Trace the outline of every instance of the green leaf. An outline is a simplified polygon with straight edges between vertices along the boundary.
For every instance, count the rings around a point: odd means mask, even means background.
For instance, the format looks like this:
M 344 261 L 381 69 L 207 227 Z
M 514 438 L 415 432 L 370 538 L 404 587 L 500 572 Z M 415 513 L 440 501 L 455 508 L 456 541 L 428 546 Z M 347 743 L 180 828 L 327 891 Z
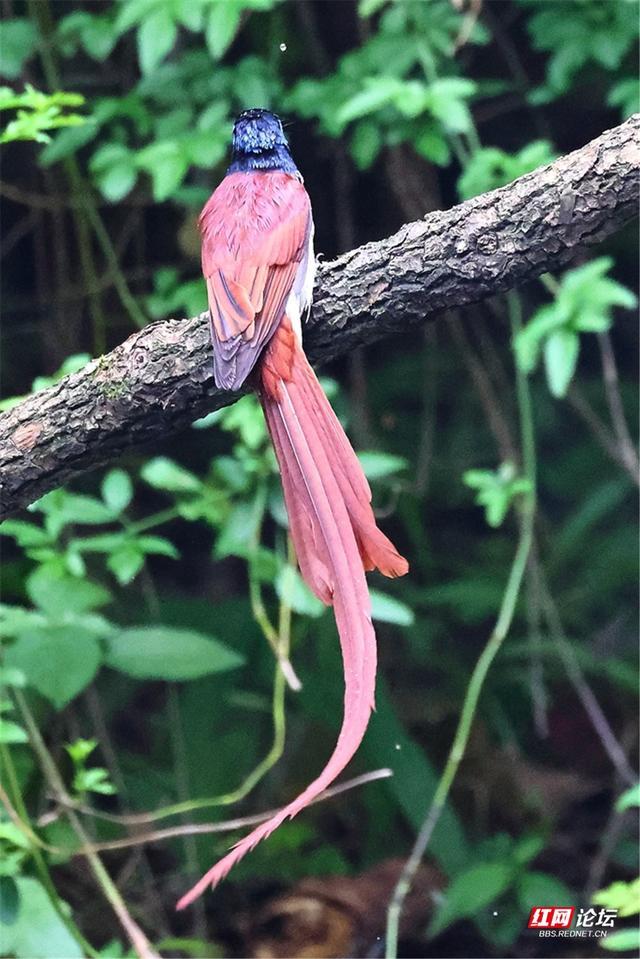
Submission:
M 5 820 L 0 822 L 0 840 L 5 840 L 9 843 L 17 848 L 26 850 L 30 850 L 30 841 L 21 829 L 20 829 L 13 823 Z
M 444 894 L 444 900 L 429 926 L 428 934 L 432 939 L 453 923 L 460 919 L 472 916 L 488 906 L 506 891 L 513 878 L 513 865 L 502 862 L 492 862 L 473 865 L 455 877 Z
M 78 46 L 82 47 L 91 58 L 100 62 L 105 60 L 109 55 L 117 42 L 118 36 L 110 11 L 103 15 L 93 14 L 83 10 L 76 10 L 58 21 L 56 31 L 56 41 L 66 59 L 77 52 Z
M 100 534 L 72 540 L 69 545 L 73 549 L 78 552 L 109 553 L 120 547 L 127 540 L 129 533 L 124 529 L 120 529 L 115 532 Z
M 32 602 L 50 616 L 56 617 L 85 612 L 104 606 L 111 600 L 111 595 L 104 587 L 85 579 L 78 579 L 74 576 L 68 576 L 42 565 L 32 573 L 27 580 L 27 592 Z
M 613 932 L 604 938 L 599 940 L 599 946 L 607 951 L 616 952 L 633 952 L 635 955 L 640 949 L 640 929 L 635 929 L 631 928 Z
M 640 781 L 625 791 L 618 799 L 615 807 L 618 812 L 622 812 L 633 807 L 640 806 Z
M 214 60 L 219 60 L 226 51 L 233 41 L 240 23 L 242 12 L 242 6 L 235 0 L 215 0 L 208 16 L 205 38 L 208 49 Z
M 97 747 L 98 743 L 96 739 L 90 739 L 78 738 L 72 743 L 67 744 L 65 748 L 75 765 L 82 765 L 90 755 L 94 752 Z
M 2 26 L 2 42 L 0 48 L 0 74 L 8 78 L 17 78 L 21 74 L 24 63 L 33 56 L 37 48 L 39 38 L 35 27 L 30 20 L 23 18 L 4 19 Z
M 550 392 L 557 398 L 563 398 L 566 394 L 576 369 L 580 346 L 580 342 L 578 334 L 570 330 L 562 329 L 551 334 L 545 342 L 544 353 L 546 375 Z
M 342 129 L 352 121 L 376 112 L 383 107 L 393 103 L 396 97 L 402 94 L 404 83 L 395 77 L 387 76 L 365 78 L 363 89 L 347 100 L 337 112 L 336 120 Z
M 126 32 L 136 24 L 142 22 L 146 17 L 150 16 L 163 0 L 127 0 L 119 5 L 118 12 L 115 25 L 115 29 L 120 35 Z
M 133 539 L 125 542 L 112 553 L 107 560 L 107 566 L 115 576 L 120 585 L 127 585 L 132 582 L 135 577 L 144 566 L 144 554 L 137 544 Z
M 226 431 L 235 432 L 249 449 L 255 450 L 265 443 L 267 434 L 265 422 L 259 403 L 254 395 L 248 395 L 240 398 L 237 402 L 223 410 L 220 419 L 222 428 Z
M 372 16 L 380 10 L 389 0 L 359 0 L 358 9 L 358 13 L 360 17 L 364 18 Z
M 250 555 L 261 515 L 252 502 L 240 501 L 233 508 L 220 528 L 219 534 L 216 540 L 214 552 L 217 559 L 228 555 L 245 556 Z
M 363 451 L 358 454 L 358 459 L 368 480 L 374 481 L 394 474 L 408 467 L 408 462 L 405 458 L 396 455 L 378 451 Z
M 17 606 L 12 606 L 0 603 L 0 636 L 16 636 L 25 629 L 35 626 L 43 625 L 45 618 L 40 612 L 33 612 Z M 12 685 L 10 679 L 5 679 L 6 685 Z
M 117 32 L 109 14 L 105 16 L 95 15 L 90 16 L 81 32 L 81 42 L 88 55 L 98 62 L 103 62 L 111 53 L 117 41 Z
M 454 133 L 468 132 L 472 125 L 472 119 L 466 100 L 474 94 L 477 88 L 475 82 L 469 79 L 460 77 L 435 79 L 429 86 L 426 92 L 425 107 L 442 125 L 444 129 Z
M 0 742 L 8 744 L 15 744 L 28 742 L 28 736 L 25 730 L 15 722 L 0 717 Z
M 44 512 L 47 517 L 47 530 L 56 537 L 67 524 L 99 525 L 113 522 L 113 514 L 103 502 L 93 497 L 70 493 L 64 489 L 58 489 L 46 495 L 30 507 L 31 511 Z
M 617 910 L 621 919 L 640 913 L 640 877 L 630 881 L 619 881 L 612 883 L 609 887 L 599 890 L 593 894 L 593 902 L 604 907 Z
M 45 627 L 22 633 L 5 653 L 5 665 L 23 670 L 29 685 L 59 708 L 65 706 L 89 684 L 97 673 L 101 660 L 100 647 L 93 634 L 71 625 Z
M 98 148 L 91 158 L 89 165 L 96 183 L 100 191 L 105 198 L 113 202 L 119 201 L 131 191 L 135 184 L 137 176 L 133 155 L 127 147 L 118 143 L 107 143 Z
M 280 599 L 285 602 L 297 613 L 314 618 L 321 616 L 326 608 L 325 604 L 314 595 L 304 581 L 297 570 L 291 566 L 285 565 L 280 570 L 275 580 L 275 589 Z
M 176 493 L 199 492 L 202 488 L 203 484 L 194 474 L 188 471 L 167 457 L 157 457 L 148 461 L 142 468 L 140 474 L 142 479 L 154 488 Z
M 146 535 L 144 536 L 138 536 L 135 541 L 137 546 L 143 553 L 148 554 L 162 555 L 174 559 L 178 559 L 180 555 L 173 543 L 163 537 L 152 535 Z
M 511 849 L 511 853 L 515 861 L 521 865 L 526 865 L 537 857 L 541 853 L 544 848 L 545 844 L 543 837 L 536 833 L 531 834 L 525 834 Z M 498 834 L 501 839 L 503 834 Z
M 86 565 L 84 559 L 77 550 L 70 545 L 65 552 L 64 559 L 67 571 L 75 578 L 82 578 L 86 573 Z
M 278 557 L 276 553 L 265 547 L 259 546 L 254 550 L 252 550 L 249 559 L 252 575 L 256 577 L 260 582 L 274 583 L 278 574 L 282 567 L 282 562 Z
M 553 395 L 561 396 L 565 394 L 576 367 L 579 349 L 578 332 L 603 332 L 611 326 L 613 307 L 633 308 L 638 300 L 632 292 L 606 275 L 613 265 L 611 258 L 602 257 L 564 273 L 553 302 L 539 309 L 526 326 L 517 336 L 514 344 L 518 366 L 528 374 L 536 367 L 541 350 L 544 350 L 548 383 Z
M 17 918 L 20 902 L 20 898 L 17 885 L 13 877 L 9 876 L 0 876 L 0 925 L 5 926 L 10 926 L 14 924 Z
M 627 52 L 637 41 L 637 4 L 625 2 L 600 4 L 586 2 L 567 5 L 560 3 L 537 4 L 537 10 L 527 23 L 527 28 L 531 35 L 534 48 L 548 52 L 546 85 L 539 92 L 538 102 L 545 102 L 565 92 L 576 82 L 578 73 L 582 70 L 587 82 L 591 75 L 582 69 L 590 64 L 596 63 L 608 70 L 614 70 L 620 65 Z
M 476 150 L 471 157 L 458 181 L 458 192 L 461 199 L 466 199 L 504 185 L 550 162 L 555 157 L 551 145 L 548 141 L 533 141 L 517 153 L 511 154 L 497 148 L 487 147 Z
M 515 358 L 521 371 L 528 374 L 533 372 L 537 365 L 541 349 L 546 336 L 563 325 L 564 320 L 554 304 L 542 307 L 537 311 L 526 326 L 518 332 L 514 341 Z
M 51 538 L 45 530 L 30 523 L 20 520 L 15 520 L 9 519 L 0 524 L 0 535 L 7 535 L 13 537 L 19 546 L 25 548 L 47 545 L 51 544 Z
M 351 139 L 350 146 L 351 154 L 358 168 L 362 170 L 367 169 L 373 164 L 383 145 L 383 140 L 380 129 L 374 122 L 363 120 L 356 124 Z
M 451 158 L 451 152 L 447 141 L 440 130 L 425 124 L 423 130 L 419 133 L 414 142 L 414 147 L 417 152 L 426 159 L 439 166 L 447 166 Z
M 5 686 L 9 686 L 17 688 L 24 688 L 26 684 L 26 678 L 24 674 L 21 670 L 13 669 L 9 669 L 3 666 L 0 666 L 0 687 Z
M 395 598 L 382 593 L 374 589 L 370 589 L 372 619 L 401 626 L 409 626 L 413 624 L 415 620 L 414 613 L 406 604 Z
M 415 80 L 413 81 L 406 81 L 403 85 L 402 92 L 397 95 L 394 101 L 397 110 L 404 116 L 410 118 L 414 118 L 425 112 L 430 102 L 430 89 L 424 83 Z
M 575 895 L 564 882 L 547 873 L 539 871 L 530 871 L 523 874 L 519 879 L 517 885 L 517 891 L 518 901 L 523 913 L 528 914 L 533 906 L 542 904 L 551 903 L 560 905 L 575 902 Z
M 12 955 L 19 959 L 82 959 L 83 952 L 54 908 L 45 890 L 39 881 L 25 877 L 15 878 L 19 903 L 18 914 L 13 924 L 3 927 L 2 942 L 2 951 L 4 955 Z M 69 912 L 69 906 L 60 899 L 59 904 L 62 909 Z
M 74 777 L 73 784 L 74 791 L 78 794 L 90 792 L 97 793 L 103 795 L 114 795 L 117 791 L 115 787 L 109 780 L 109 775 L 106 769 L 99 767 L 94 767 L 88 769 L 82 768 L 77 771 Z
M 474 501 L 485 508 L 486 521 L 491 527 L 496 528 L 502 524 L 515 498 L 521 495 L 525 495 L 531 492 L 531 482 L 524 477 L 517 475 L 515 465 L 508 461 L 501 464 L 498 470 L 494 471 L 484 470 L 467 470 L 463 476 L 463 482 L 471 488 L 478 491 Z
M 65 617 L 71 614 L 81 613 L 101 607 L 110 601 L 111 595 L 105 588 L 89 580 L 78 579 L 53 570 L 47 567 L 39 567 L 27 578 L 27 593 L 34 604 L 52 617 Z
M 621 119 L 625 120 L 633 114 L 640 111 L 640 89 L 637 77 L 630 77 L 615 84 L 610 90 L 607 99 L 608 106 L 616 106 L 620 107 L 621 113 Z
M 17 116 L 9 121 L 0 135 L 0 143 L 8 143 L 19 140 L 33 141 L 47 144 L 50 140 L 49 131 L 63 127 L 83 125 L 87 118 L 77 113 L 64 113 L 65 106 L 77 106 L 84 103 L 84 97 L 78 94 L 59 91 L 51 94 L 36 90 L 30 84 L 26 84 L 24 93 L 15 93 L 10 87 L 0 87 L 0 110 L 17 110 Z
M 108 508 L 116 515 L 121 514 L 127 507 L 130 503 L 133 495 L 133 486 L 129 476 L 123 469 L 114 469 L 109 471 L 103 480 L 101 487 L 101 491 L 103 499 Z
M 212 637 L 193 631 L 164 626 L 150 626 L 123 630 L 108 639 L 107 665 L 136 678 L 145 679 L 160 679 L 176 681 L 189 680 L 239 667 L 244 663 L 244 657 Z
M 177 188 L 181 184 L 189 165 L 187 150 L 188 144 L 172 140 L 164 140 L 152 144 L 138 152 L 136 159 L 137 165 L 148 172 L 152 178 L 153 194 L 155 200 L 161 202 L 167 199 Z
M 170 7 L 163 5 L 144 18 L 137 32 L 138 57 L 142 73 L 146 75 L 153 71 L 173 47 L 176 39 L 177 30 L 176 25 L 172 17 Z

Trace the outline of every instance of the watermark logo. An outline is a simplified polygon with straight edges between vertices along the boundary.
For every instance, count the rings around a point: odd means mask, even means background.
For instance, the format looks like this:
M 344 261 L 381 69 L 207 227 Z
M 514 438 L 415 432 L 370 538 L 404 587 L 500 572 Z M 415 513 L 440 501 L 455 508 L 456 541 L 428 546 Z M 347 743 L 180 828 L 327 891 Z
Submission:
M 596 927 L 597 928 L 613 928 L 617 917 L 618 909 L 606 909 L 602 908 L 598 910 L 591 907 L 586 909 L 580 908 L 576 921 L 576 926 L 586 928 Z
M 565 929 L 570 928 L 575 912 L 575 907 L 571 906 L 537 906 L 532 908 L 529 918 L 528 924 L 528 928 L 539 929 Z
M 614 928 L 618 913 L 618 909 L 596 909 L 592 907 L 585 908 L 581 906 L 577 911 L 575 906 L 548 906 L 534 906 L 531 910 L 527 925 L 528 929 L 537 930 L 539 936 L 558 938 L 605 938 L 609 930 Z

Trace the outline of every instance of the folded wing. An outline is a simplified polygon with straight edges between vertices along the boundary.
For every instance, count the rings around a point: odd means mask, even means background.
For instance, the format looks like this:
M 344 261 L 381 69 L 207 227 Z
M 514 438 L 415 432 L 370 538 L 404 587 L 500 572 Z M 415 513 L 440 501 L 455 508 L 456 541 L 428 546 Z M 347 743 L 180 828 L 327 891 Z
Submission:
M 239 388 L 252 370 L 263 348 L 275 331 L 284 314 L 288 298 L 304 265 L 311 233 L 311 214 L 308 196 L 301 182 L 296 176 L 277 172 L 265 172 L 229 174 L 216 190 L 203 210 L 200 218 L 203 272 L 206 280 L 214 351 L 214 375 L 218 387 L 231 390 Z

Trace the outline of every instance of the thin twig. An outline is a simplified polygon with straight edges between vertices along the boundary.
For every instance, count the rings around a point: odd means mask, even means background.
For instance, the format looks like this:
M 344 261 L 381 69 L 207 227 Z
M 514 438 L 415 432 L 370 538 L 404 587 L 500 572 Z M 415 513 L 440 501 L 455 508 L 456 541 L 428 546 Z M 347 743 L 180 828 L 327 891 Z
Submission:
M 147 938 L 130 914 L 121 895 L 92 845 L 81 821 L 73 808 L 68 802 L 68 796 L 64 782 L 48 750 L 26 700 L 21 691 L 15 688 L 14 696 L 27 730 L 32 747 L 38 758 L 45 778 L 56 796 L 66 807 L 66 814 L 69 822 L 82 844 L 79 852 L 85 856 L 97 882 L 113 909 L 138 956 L 142 959 L 159 959 Z
M 438 366 L 435 361 L 438 342 L 438 334 L 436 325 L 429 325 L 424 332 L 423 358 L 424 372 L 422 399 L 422 413 L 419 431 L 418 451 L 416 457 L 414 488 L 416 495 L 423 498 L 426 496 L 430 479 L 436 433 L 437 407 Z
M 32 210 L 14 224 L 5 234 L 0 249 L 0 260 L 5 258 L 11 251 L 15 245 L 33 230 L 37 218 Z
M 178 694 L 175 683 L 170 683 L 167 690 L 169 730 L 173 754 L 173 766 L 178 797 L 181 801 L 185 801 L 189 795 L 190 791 L 189 765 L 187 759 L 186 744 Z M 189 874 L 196 874 L 198 870 L 198 856 L 197 845 L 193 834 L 185 834 L 184 841 L 185 863 Z M 206 940 L 206 917 L 203 900 L 201 899 L 194 903 L 193 929 L 198 938 Z M 189 825 L 184 814 L 183 825 Z
M 254 504 L 255 515 L 253 521 L 254 530 L 251 542 L 251 550 L 248 563 L 249 593 L 251 607 L 253 617 L 270 646 L 287 683 L 293 692 L 298 692 L 302 689 L 302 685 L 289 659 L 288 641 L 283 644 L 281 637 L 271 622 L 263 602 L 260 582 L 256 567 L 256 558 L 261 535 L 267 496 L 266 482 L 259 487 Z
M 621 456 L 619 446 L 612 437 L 609 428 L 593 409 L 583 394 L 575 384 L 570 387 L 567 397 L 570 404 L 574 410 L 590 429 L 594 437 L 610 458 L 625 470 L 635 484 L 640 486 L 640 479 L 637 469 L 629 467 L 628 463 Z
M 468 42 L 470 38 L 482 9 L 482 0 L 469 0 L 469 9 L 462 19 L 461 26 L 455 41 L 453 50 L 454 54 L 458 52 Z M 463 7 L 462 0 L 451 0 L 453 6 L 462 13 Z
M 484 364 L 473 348 L 458 315 L 453 311 L 449 317 L 448 325 L 454 340 L 459 349 L 461 358 L 474 385 L 491 431 L 495 438 L 502 461 L 516 461 L 516 455 L 510 428 L 497 397 L 492 383 Z
M 62 905 L 42 852 L 43 847 L 48 848 L 30 828 L 28 813 L 21 793 L 20 786 L 9 748 L 6 744 L 0 741 L 0 757 L 5 768 L 9 787 L 14 795 L 15 811 L 7 794 L 3 791 L 2 802 L 13 821 L 14 811 L 19 820 L 13 822 L 30 842 L 30 852 L 44 889 L 54 910 L 72 937 L 79 945 L 84 954 L 93 959 L 98 959 L 99 954 L 84 937 L 72 918 Z
M 445 805 L 451 787 L 465 752 L 481 692 L 488 672 L 511 626 L 532 546 L 536 499 L 535 484 L 536 473 L 533 416 L 527 377 L 516 367 L 516 383 L 520 421 L 523 470 L 530 483 L 530 490 L 522 500 L 519 539 L 494 629 L 475 666 L 468 685 L 457 729 L 445 766 L 424 821 L 393 893 L 387 914 L 386 959 L 396 959 L 397 954 L 399 922 L 404 902 L 411 888 L 416 873 Z M 514 335 L 521 327 L 520 304 L 518 297 L 514 294 L 507 296 Z
M 186 835 L 205 835 L 232 832 L 262 823 L 272 817 L 278 810 L 272 809 L 262 813 L 213 823 L 194 823 L 169 827 L 140 835 L 98 843 L 90 847 L 95 852 L 107 851 L 132 847 L 147 843 L 154 843 Z M 388 768 L 381 768 L 353 778 L 326 790 L 313 801 L 311 805 L 326 801 L 360 786 L 391 777 L 394 773 Z M 57 797 L 57 802 L 66 809 L 72 808 L 78 811 L 101 819 L 116 820 L 124 825 L 129 824 L 131 817 L 120 817 L 108 816 L 90 807 Z M 80 855 L 87 850 L 80 849 L 76 851 L 66 851 L 72 855 Z
M 638 477 L 640 464 L 638 458 L 638 454 L 633 442 L 626 420 L 620 390 L 619 378 L 611 338 L 609 332 L 601 332 L 598 337 L 606 396 L 612 423 L 617 441 L 621 461 L 632 475 Z
M 540 738 L 546 738 L 549 734 L 549 726 L 547 709 L 548 699 L 544 679 L 544 673 L 541 650 L 542 645 L 540 593 L 538 583 L 538 568 L 530 556 L 527 571 L 527 579 L 526 602 L 530 650 L 529 657 L 529 672 L 534 724 L 537 733 Z
M 593 691 L 587 681 L 574 650 L 565 633 L 557 606 L 549 588 L 543 569 L 534 550 L 532 554 L 532 561 L 537 565 L 541 594 L 542 606 L 549 629 L 568 677 L 576 692 L 604 748 L 619 776 L 628 786 L 638 781 L 638 775 L 631 767 L 624 751 L 609 723 Z

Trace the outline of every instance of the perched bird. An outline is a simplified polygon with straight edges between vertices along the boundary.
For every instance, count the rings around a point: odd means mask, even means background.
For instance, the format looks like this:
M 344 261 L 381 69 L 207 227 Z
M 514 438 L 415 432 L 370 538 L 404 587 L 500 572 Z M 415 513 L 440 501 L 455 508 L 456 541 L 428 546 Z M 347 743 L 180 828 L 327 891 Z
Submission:
M 234 391 L 251 376 L 259 395 L 280 468 L 291 534 L 302 576 L 315 595 L 334 608 L 342 652 L 345 679 L 344 720 L 336 746 L 322 773 L 296 798 L 234 846 L 177 904 L 184 909 L 209 886 L 214 887 L 250 849 L 315 799 L 340 774 L 361 743 L 374 704 L 376 648 L 365 570 L 377 569 L 392 578 L 408 571 L 408 564 L 377 526 L 370 504 L 371 493 L 360 464 L 302 349 L 301 320 L 311 304 L 315 269 L 311 204 L 278 116 L 264 109 L 249 109 L 238 116 L 233 129 L 232 160 L 225 177 L 202 210 L 199 222 L 202 239 L 202 266 L 208 292 L 216 385 Z

